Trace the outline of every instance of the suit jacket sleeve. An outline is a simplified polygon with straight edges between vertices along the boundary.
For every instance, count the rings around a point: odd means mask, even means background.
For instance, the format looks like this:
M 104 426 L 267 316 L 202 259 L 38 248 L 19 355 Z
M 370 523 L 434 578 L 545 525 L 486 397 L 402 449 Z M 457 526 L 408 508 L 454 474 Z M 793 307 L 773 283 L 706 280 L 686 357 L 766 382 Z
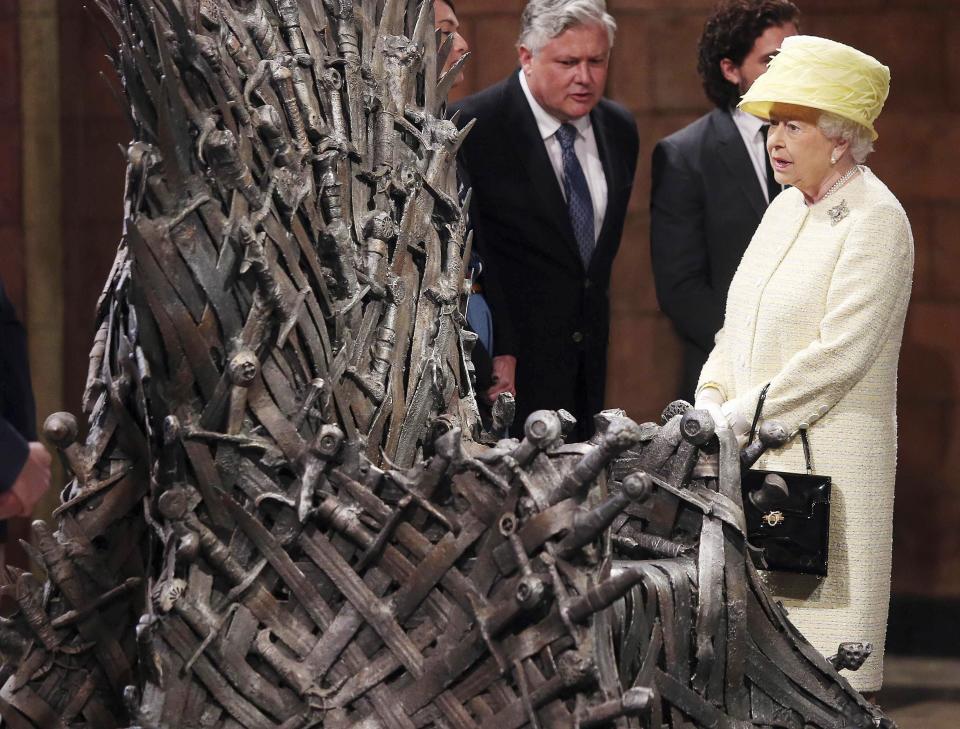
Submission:
M 869 369 L 896 326 L 900 326 L 908 303 L 912 281 L 913 255 L 912 235 L 905 213 L 899 206 L 884 204 L 876 207 L 852 229 L 844 243 L 828 288 L 825 314 L 819 326 L 820 336 L 792 356 L 772 379 L 764 406 L 763 417 L 781 421 L 790 432 L 795 432 L 801 422 L 810 424 L 824 415 L 845 396 Z M 744 417 L 752 417 L 762 385 L 737 395 L 736 407 Z
M 494 259 L 486 254 L 483 226 L 479 223 L 480 217 L 475 212 L 477 198 L 473 195 L 469 214 L 470 222 L 473 232 L 473 245 L 482 263 L 482 283 L 484 296 L 491 310 L 493 321 L 494 350 L 491 356 L 516 355 L 515 336 L 510 314 L 510 310 L 504 295 L 504 288 Z M 461 182 L 465 188 L 470 188 L 470 172 L 465 150 L 461 150 L 460 164 L 458 166 Z
M 493 320 L 494 349 L 493 356 L 510 355 L 516 356 L 515 336 L 510 315 L 510 310 L 504 298 L 503 287 L 495 267 L 484 261 L 483 284 L 483 289 L 486 300 L 491 309 Z M 483 261 L 482 245 L 478 248 Z
M 710 285 L 710 272 L 704 230 L 704 193 L 699 176 L 692 170 L 675 144 L 663 139 L 655 148 L 652 162 L 651 226 L 651 256 L 657 296 L 660 306 L 684 337 L 692 341 L 706 352 L 713 346 L 714 335 L 721 327 L 723 320 L 722 296 Z
M 28 454 L 28 440 L 36 440 L 34 400 L 30 382 L 26 350 L 26 339 L 24 329 L 17 319 L 13 308 L 0 283 L 0 491 L 5 490 L 12 485 L 23 466 Z

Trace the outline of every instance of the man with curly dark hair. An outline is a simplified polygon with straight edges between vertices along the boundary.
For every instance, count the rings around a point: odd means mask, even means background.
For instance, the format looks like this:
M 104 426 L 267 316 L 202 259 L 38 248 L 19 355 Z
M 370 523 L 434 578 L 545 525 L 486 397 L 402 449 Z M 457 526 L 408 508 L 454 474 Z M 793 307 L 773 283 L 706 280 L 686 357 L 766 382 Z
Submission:
M 652 157 L 651 246 L 653 269 L 659 305 L 675 326 L 685 348 L 680 397 L 691 400 L 700 371 L 723 320 L 727 290 L 742 256 L 770 200 L 781 190 L 773 179 L 765 149 L 765 122 L 736 109 L 737 101 L 763 72 L 785 37 L 798 33 L 799 10 L 790 0 L 728 0 L 719 4 L 706 22 L 698 47 L 698 69 L 706 95 L 717 107 L 694 122 L 657 143 Z

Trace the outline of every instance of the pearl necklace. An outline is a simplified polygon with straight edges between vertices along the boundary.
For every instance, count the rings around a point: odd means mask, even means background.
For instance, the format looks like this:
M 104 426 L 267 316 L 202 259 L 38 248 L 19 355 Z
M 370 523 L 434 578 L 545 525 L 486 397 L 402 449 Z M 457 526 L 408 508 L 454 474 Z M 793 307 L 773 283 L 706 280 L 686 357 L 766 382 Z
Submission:
M 843 186 L 848 181 L 852 178 L 853 175 L 859 171 L 859 165 L 854 165 L 831 186 L 821 198 L 821 200 L 825 199 L 830 196 Z

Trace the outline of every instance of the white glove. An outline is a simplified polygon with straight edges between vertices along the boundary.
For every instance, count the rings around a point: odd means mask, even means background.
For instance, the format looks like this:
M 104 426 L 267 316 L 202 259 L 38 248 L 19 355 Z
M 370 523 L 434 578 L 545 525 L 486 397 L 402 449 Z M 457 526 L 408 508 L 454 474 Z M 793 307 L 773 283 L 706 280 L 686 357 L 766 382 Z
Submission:
M 694 408 L 708 412 L 714 421 L 716 430 L 721 430 L 728 429 L 730 426 L 728 419 L 722 409 L 723 399 L 721 394 L 718 390 L 708 387 L 701 390 L 696 399 Z
M 738 437 L 745 436 L 749 434 L 750 425 L 746 419 L 739 411 L 737 400 L 728 400 L 721 407 L 722 412 L 730 426 Z
M 730 400 L 721 405 L 721 410 L 734 433 L 737 439 L 740 450 L 747 445 L 750 429 L 750 425 L 740 411 L 736 400 Z

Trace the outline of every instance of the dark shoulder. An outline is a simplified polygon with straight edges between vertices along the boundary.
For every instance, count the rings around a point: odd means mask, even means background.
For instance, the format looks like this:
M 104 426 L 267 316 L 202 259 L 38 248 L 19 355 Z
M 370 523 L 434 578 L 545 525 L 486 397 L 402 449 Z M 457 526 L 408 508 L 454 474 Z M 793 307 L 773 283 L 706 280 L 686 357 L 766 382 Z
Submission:
M 636 121 L 632 113 L 626 108 L 620 104 L 612 100 L 605 98 L 601 98 L 597 106 L 598 111 L 603 114 L 605 124 L 612 131 L 628 136 L 637 137 L 637 126 Z
M 16 315 L 12 304 L 7 297 L 2 281 L 0 283 L 0 322 L 6 323 L 9 319 L 11 321 L 16 319 Z
M 718 125 L 723 123 L 725 115 L 729 120 L 729 113 L 719 109 L 715 109 L 659 141 L 664 144 L 688 151 L 701 147 L 705 142 L 709 142 L 717 136 Z
M 451 118 L 454 114 L 460 112 L 456 124 L 461 128 L 472 119 L 476 119 L 480 122 L 497 115 L 501 112 L 509 77 L 453 104 L 448 107 L 447 117 Z

